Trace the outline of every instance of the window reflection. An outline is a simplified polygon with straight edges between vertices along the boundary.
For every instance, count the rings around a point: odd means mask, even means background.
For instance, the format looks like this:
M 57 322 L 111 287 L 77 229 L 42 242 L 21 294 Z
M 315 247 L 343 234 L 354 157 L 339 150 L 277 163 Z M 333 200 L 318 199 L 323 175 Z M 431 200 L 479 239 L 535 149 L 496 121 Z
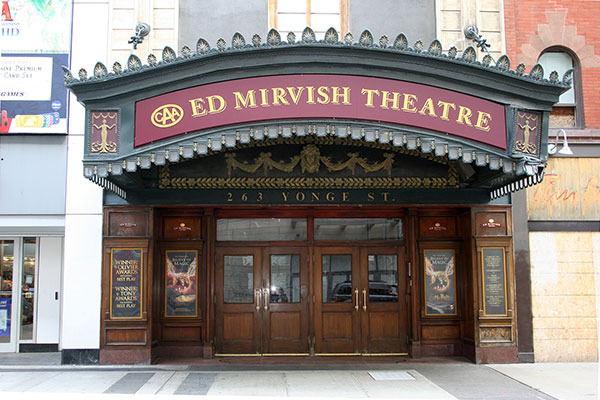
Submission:
M 397 255 L 368 255 L 369 285 L 369 302 L 398 302 L 398 286 L 397 259 Z
M 295 303 L 300 302 L 300 258 L 298 254 L 292 255 L 271 255 L 271 273 L 270 303 Z
M 352 302 L 352 257 L 349 253 L 344 255 L 322 255 L 322 295 L 323 302 Z
M 0 343 L 9 343 L 11 334 L 11 311 L 12 299 L 13 275 L 14 253 L 14 241 L 10 240 L 0 240 L 0 324 Z
M 224 303 L 253 303 L 253 256 L 249 255 L 241 256 L 224 256 Z
M 217 241 L 302 241 L 307 239 L 307 224 L 305 219 L 275 218 L 268 218 L 264 219 L 219 219 L 217 222 Z
M 23 238 L 23 255 L 22 278 L 21 317 L 21 325 L 20 340 L 33 340 L 34 311 L 35 301 L 35 279 L 37 259 L 37 238 Z
M 402 219 L 366 218 L 315 218 L 314 222 L 315 240 L 326 241 L 372 241 L 376 240 L 387 241 L 397 241 L 403 239 L 403 228 Z

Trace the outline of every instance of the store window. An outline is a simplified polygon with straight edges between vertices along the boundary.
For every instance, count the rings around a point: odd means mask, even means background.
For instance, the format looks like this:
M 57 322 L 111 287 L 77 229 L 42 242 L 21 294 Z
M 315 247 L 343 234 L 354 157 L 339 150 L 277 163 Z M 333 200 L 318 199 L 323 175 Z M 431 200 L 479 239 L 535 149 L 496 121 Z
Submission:
M 324 34 L 329 28 L 333 27 L 342 35 L 348 31 L 348 23 L 347 0 L 269 0 L 269 29 L 273 28 L 277 29 L 280 33 L 294 32 L 297 38 L 301 38 L 301 34 L 305 27 L 309 26 L 314 30 L 317 40 L 324 39 Z
M 37 244 L 37 238 L 23 238 L 21 285 L 22 290 L 21 297 L 21 322 L 20 341 L 32 341 L 34 338 L 34 320 L 36 305 L 36 294 L 37 256 L 38 245 Z
M 548 79 L 551 72 L 556 71 L 561 79 L 566 71 L 570 69 L 574 69 L 572 87 L 560 96 L 559 102 L 554 106 L 550 116 L 550 128 L 570 128 L 582 126 L 581 103 L 578 98 L 580 91 L 578 86 L 579 84 L 579 70 L 577 60 L 568 52 L 565 49 L 559 48 L 545 50 L 537 61 L 544 69 L 545 78 Z

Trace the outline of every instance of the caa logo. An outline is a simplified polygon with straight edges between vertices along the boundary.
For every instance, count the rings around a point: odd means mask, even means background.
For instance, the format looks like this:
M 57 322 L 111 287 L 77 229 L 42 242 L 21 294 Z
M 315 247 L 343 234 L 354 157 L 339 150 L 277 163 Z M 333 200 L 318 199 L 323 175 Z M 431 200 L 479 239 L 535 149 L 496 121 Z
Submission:
M 183 109 L 179 106 L 175 104 L 167 104 L 161 106 L 154 110 L 151 116 L 151 120 L 152 124 L 159 128 L 165 128 L 173 126 L 180 122 L 184 115 Z

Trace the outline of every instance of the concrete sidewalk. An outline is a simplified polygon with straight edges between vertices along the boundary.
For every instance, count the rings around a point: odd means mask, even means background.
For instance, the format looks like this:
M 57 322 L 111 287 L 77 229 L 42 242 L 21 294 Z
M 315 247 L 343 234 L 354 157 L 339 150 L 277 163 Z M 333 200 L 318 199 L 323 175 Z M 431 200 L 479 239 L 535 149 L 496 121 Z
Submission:
M 199 395 L 224 399 L 232 396 L 238 399 L 245 397 L 333 399 L 360 398 L 449 399 L 532 399 L 590 400 L 598 398 L 598 365 L 594 363 L 577 363 L 478 365 L 460 360 L 411 360 L 399 362 L 366 362 L 362 360 L 338 362 L 332 359 L 309 365 L 276 360 L 260 363 L 219 360 L 195 365 L 167 364 L 144 366 L 60 366 L 60 353 L 22 354 L 0 354 L 0 398 L 38 398 L 67 400 L 74 399 L 116 399 L 133 395 L 138 399 L 158 395 L 180 399 Z
M 533 388 L 537 389 L 558 399 L 564 400 L 597 399 L 600 392 L 600 379 L 598 363 L 538 363 L 534 364 L 516 364 L 490 365 L 490 367 Z

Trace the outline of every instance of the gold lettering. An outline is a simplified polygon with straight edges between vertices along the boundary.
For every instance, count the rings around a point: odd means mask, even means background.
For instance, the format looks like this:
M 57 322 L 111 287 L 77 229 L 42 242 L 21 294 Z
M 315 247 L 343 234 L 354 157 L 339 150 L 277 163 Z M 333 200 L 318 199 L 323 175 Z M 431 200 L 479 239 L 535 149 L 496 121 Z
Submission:
M 475 126 L 475 128 L 483 131 L 488 132 L 490 131 L 490 126 L 488 125 L 492 119 L 491 115 L 488 113 L 480 111 L 478 111 L 478 115 L 477 122 Z
M 255 94 L 255 90 L 248 90 L 244 98 L 241 93 L 237 91 L 233 93 L 235 97 L 236 106 L 235 107 L 236 110 L 239 110 L 243 108 L 249 108 L 247 107 L 253 108 L 257 107 L 256 103 Z
M 209 114 L 214 114 L 219 113 L 224 111 L 226 107 L 226 102 L 224 98 L 222 96 L 218 95 L 213 95 L 211 96 L 207 96 L 206 98 L 208 102 L 209 108 L 208 110 Z M 219 104 L 218 108 L 215 104 L 216 100 Z
M 326 200 L 330 202 L 336 201 L 335 200 L 335 196 L 333 192 L 327 192 L 326 195 Z
M 312 192 L 311 191 L 311 196 L 313 200 L 319 201 L 320 200 L 319 195 L 318 193 Z
M 388 202 L 388 200 L 389 192 L 382 192 L 382 196 L 384 201 L 387 202 Z
M 323 104 L 327 104 L 330 102 L 329 93 L 329 87 L 324 86 L 320 86 L 317 90 L 318 95 L 321 96 L 317 100 L 318 103 Z
M 288 87 L 286 88 L 291 97 L 294 104 L 298 105 L 299 100 L 305 88 L 303 87 L 297 87 L 297 88 L 292 87 Z M 294 92 L 295 88 L 297 91 L 298 92 Z
M 288 194 L 290 193 L 282 192 L 281 191 L 283 198 L 283 199 L 286 203 L 288 200 Z
M 367 193 L 368 202 L 369 200 L 370 202 L 375 200 L 374 195 L 374 193 L 371 192 Z
M 405 93 L 404 96 L 404 100 L 403 104 L 402 111 L 408 112 L 415 113 L 418 111 L 415 107 L 415 103 L 418 99 L 416 95 L 412 94 Z
M 361 94 L 367 94 L 367 100 L 365 104 L 366 107 L 369 107 L 374 108 L 373 101 L 373 96 L 374 94 L 378 96 L 379 96 L 379 90 L 373 89 L 367 89 L 363 88 L 361 91 Z
M 449 121 L 449 109 L 451 108 L 455 111 L 456 107 L 454 103 L 445 102 L 440 100 L 439 102 L 438 100 L 438 107 L 442 107 L 442 113 L 440 117 L 443 120 Z
M 419 114 L 423 115 L 428 114 L 433 117 L 437 117 L 434 107 L 432 98 L 428 98 L 419 112 Z
M 459 106 L 459 114 L 456 122 L 460 124 L 464 124 L 470 126 L 472 126 L 470 119 L 472 112 L 469 108 L 463 106 Z
M 266 107 L 270 106 L 269 105 L 268 100 L 268 95 L 267 90 L 269 89 L 259 89 L 259 90 L 261 94 L 261 106 Z
M 189 100 L 190 103 L 192 108 L 192 116 L 195 117 L 199 117 L 207 114 L 207 110 L 205 109 L 204 108 L 204 99 L 200 98 L 195 99 Z
M 285 98 L 286 94 L 284 89 L 282 88 L 272 88 L 273 96 L 273 105 L 278 106 L 282 104 L 289 105 L 289 103 Z
M 314 97 L 314 87 L 312 86 L 308 86 L 306 87 L 307 91 L 307 104 L 315 104 Z
M 304 201 L 306 197 L 304 193 L 302 192 L 298 192 L 296 195 L 296 200 L 300 202 Z
M 391 108 L 395 110 L 399 110 L 399 99 L 400 93 L 396 92 L 392 92 L 393 97 L 390 97 L 390 92 L 386 91 L 382 91 L 381 94 L 381 108 L 386 109 L 388 109 L 388 103 L 392 101 L 392 105 Z
M 349 201 L 349 193 L 347 192 L 343 192 L 342 195 L 342 201 L 346 202 Z
M 333 89 L 332 97 L 332 104 L 339 104 L 338 100 L 341 96 L 342 100 L 342 104 L 347 105 L 351 105 L 350 100 L 350 87 L 342 87 L 341 89 L 343 89 L 343 93 L 340 93 L 340 86 L 339 88 L 335 86 L 331 88 Z

